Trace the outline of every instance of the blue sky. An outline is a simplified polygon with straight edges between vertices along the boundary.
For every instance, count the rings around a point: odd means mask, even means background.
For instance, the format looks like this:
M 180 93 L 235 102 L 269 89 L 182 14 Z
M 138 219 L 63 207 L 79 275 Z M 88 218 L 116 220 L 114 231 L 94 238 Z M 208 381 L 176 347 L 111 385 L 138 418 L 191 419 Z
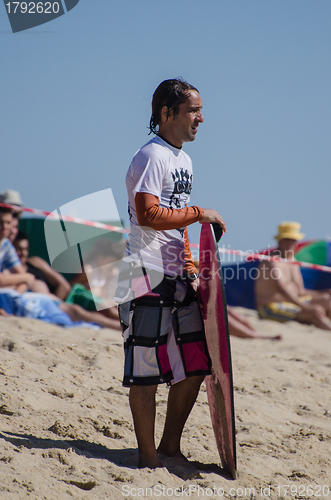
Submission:
M 191 203 L 207 208 L 216 208 L 227 222 L 228 232 L 222 243 L 235 249 L 261 249 L 272 243 L 278 223 L 284 220 L 298 220 L 308 238 L 324 238 L 330 234 L 331 129 L 331 4 L 328 0 L 178 0 L 80 0 L 78 6 L 58 19 L 28 31 L 12 34 L 4 5 L 0 5 L 1 114 L 0 129 L 1 190 L 8 188 L 19 190 L 25 205 L 50 211 L 75 199 L 106 188 L 112 188 L 120 216 L 128 225 L 125 175 L 133 154 L 148 140 L 151 94 L 163 79 L 181 76 L 201 90 L 205 122 L 201 125 L 195 142 L 183 145 L 193 161 L 194 179 Z M 189 231 L 191 241 L 198 242 L 200 226 L 196 224 Z

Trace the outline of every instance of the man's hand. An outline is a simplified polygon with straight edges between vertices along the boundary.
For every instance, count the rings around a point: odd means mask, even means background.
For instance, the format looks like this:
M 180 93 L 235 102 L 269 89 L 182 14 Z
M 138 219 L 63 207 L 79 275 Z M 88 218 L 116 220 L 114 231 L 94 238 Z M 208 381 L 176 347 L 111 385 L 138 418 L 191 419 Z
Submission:
M 190 283 L 192 287 L 196 293 L 198 292 L 199 284 L 199 278 L 196 279 Z
M 224 233 L 226 233 L 226 226 L 224 221 L 220 215 L 216 210 L 212 209 L 203 209 L 204 213 L 204 216 L 200 223 L 206 222 L 213 223 L 218 223 L 222 228 Z

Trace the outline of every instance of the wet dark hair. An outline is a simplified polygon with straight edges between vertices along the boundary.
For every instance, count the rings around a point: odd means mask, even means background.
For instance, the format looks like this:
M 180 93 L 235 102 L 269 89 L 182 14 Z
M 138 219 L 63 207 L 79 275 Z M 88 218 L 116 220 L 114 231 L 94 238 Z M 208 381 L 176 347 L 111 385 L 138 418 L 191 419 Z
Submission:
M 199 92 L 196 88 L 180 78 L 164 80 L 154 92 L 152 102 L 152 113 L 149 127 L 150 133 L 157 134 L 158 126 L 161 121 L 161 111 L 164 106 L 168 107 L 167 119 L 170 115 L 171 111 L 174 117 L 178 116 L 179 106 L 189 98 L 189 94 L 191 90 Z

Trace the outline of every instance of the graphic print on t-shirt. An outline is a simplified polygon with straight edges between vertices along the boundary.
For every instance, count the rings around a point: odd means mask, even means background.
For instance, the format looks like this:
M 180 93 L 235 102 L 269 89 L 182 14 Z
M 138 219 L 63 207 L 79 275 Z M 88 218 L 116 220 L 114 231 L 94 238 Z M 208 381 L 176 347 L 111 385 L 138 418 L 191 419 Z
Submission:
M 192 189 L 192 181 L 193 175 L 189 175 L 188 170 L 184 171 L 181 167 L 180 174 L 176 168 L 174 173 L 170 172 L 174 183 L 174 187 L 172 195 L 171 195 L 169 204 L 170 208 L 183 208 L 180 203 L 180 196 L 175 196 L 183 193 L 190 194 Z
M 183 208 L 180 201 L 180 194 L 184 193 L 189 195 L 192 190 L 192 184 L 193 174 L 189 175 L 188 169 L 184 171 L 181 167 L 180 174 L 176 168 L 174 172 L 170 172 L 174 183 L 174 187 L 171 197 L 170 195 L 169 207 L 178 209 Z M 177 229 L 180 233 L 182 237 L 184 232 L 184 227 Z

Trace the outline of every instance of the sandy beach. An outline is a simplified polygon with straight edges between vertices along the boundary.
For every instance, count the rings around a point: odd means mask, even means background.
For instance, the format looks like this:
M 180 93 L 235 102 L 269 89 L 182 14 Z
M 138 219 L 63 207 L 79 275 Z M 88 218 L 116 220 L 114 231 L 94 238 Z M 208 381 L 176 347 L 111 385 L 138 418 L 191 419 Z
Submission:
M 235 397 L 238 478 L 232 481 L 221 468 L 210 420 L 206 391 L 204 385 L 183 434 L 182 450 L 194 467 L 185 468 L 170 461 L 165 469 L 137 469 L 137 448 L 128 402 L 128 390 L 121 385 L 123 357 L 121 334 L 105 329 L 64 329 L 35 320 L 14 317 L 0 318 L 0 385 L 1 389 L 0 412 L 0 498 L 4 500 L 33 499 L 87 499 L 91 500 L 149 498 L 241 498 L 250 499 L 273 498 L 331 498 L 331 334 L 312 327 L 293 323 L 282 324 L 258 320 L 255 312 L 240 309 L 261 333 L 283 335 L 283 341 L 231 339 Z M 157 395 L 156 437 L 160 439 L 166 409 L 167 387 L 161 386 Z

